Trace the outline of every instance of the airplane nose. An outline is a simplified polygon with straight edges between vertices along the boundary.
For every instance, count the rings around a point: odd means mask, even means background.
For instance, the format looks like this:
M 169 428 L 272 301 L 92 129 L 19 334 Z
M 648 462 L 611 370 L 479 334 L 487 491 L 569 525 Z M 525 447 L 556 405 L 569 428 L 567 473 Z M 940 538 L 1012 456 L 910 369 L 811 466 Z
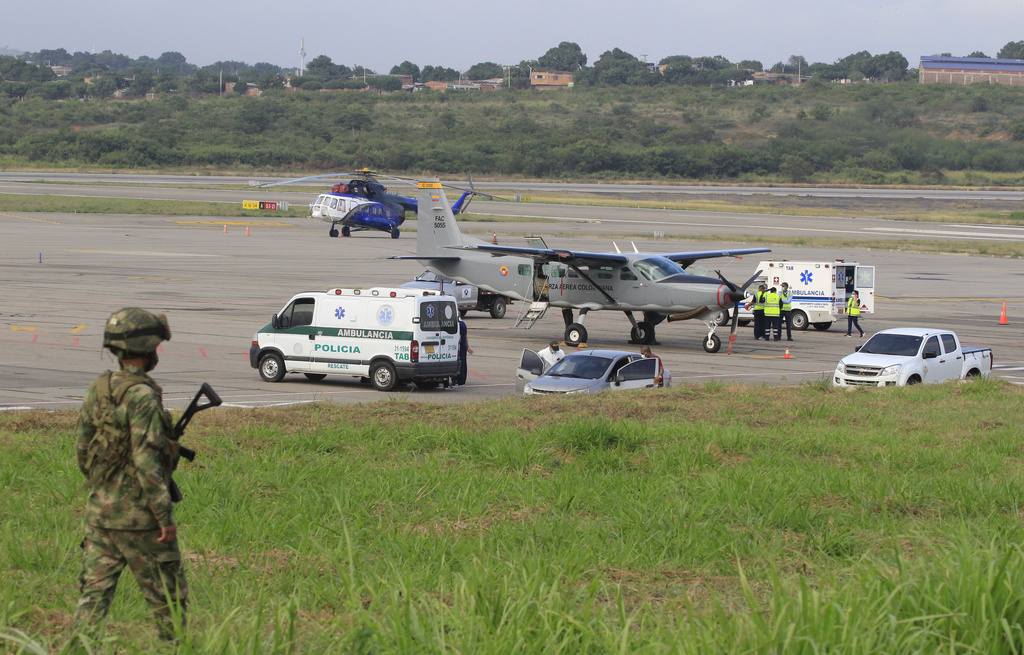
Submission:
M 741 291 L 728 291 L 722 294 L 724 302 L 720 302 L 720 306 L 725 307 L 730 307 L 744 300 L 745 294 Z

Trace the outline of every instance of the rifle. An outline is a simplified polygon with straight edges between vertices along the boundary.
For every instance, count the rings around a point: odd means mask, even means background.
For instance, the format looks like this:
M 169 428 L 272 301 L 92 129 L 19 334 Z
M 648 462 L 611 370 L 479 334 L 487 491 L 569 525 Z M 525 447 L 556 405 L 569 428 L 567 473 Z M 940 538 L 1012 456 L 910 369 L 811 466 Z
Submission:
M 178 441 L 183 434 L 193 415 L 203 410 L 221 405 L 223 401 L 208 383 L 204 382 L 181 417 L 174 426 L 172 440 Z M 174 504 L 183 500 L 183 496 L 173 477 L 170 482 L 169 491 L 171 500 Z M 196 454 L 195 450 L 179 445 L 179 455 L 190 461 L 194 461 Z M 204 404 L 200 404 L 201 399 L 205 397 L 208 401 Z

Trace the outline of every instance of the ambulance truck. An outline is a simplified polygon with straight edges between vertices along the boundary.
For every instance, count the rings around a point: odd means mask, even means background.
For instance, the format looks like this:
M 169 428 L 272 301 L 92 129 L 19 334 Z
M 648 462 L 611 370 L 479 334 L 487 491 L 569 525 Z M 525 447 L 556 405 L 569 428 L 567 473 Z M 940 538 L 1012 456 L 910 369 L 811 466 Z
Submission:
M 278 382 L 288 373 L 300 373 L 310 380 L 318 381 L 330 374 L 367 378 L 377 390 L 389 391 L 400 383 L 411 382 L 422 388 L 432 388 L 459 373 L 459 316 L 455 299 L 436 290 L 392 288 L 335 288 L 325 291 L 311 291 L 297 294 L 254 335 L 249 353 L 250 363 L 267 382 Z
M 756 267 L 762 272 L 748 288 L 748 293 L 751 297 L 761 283 L 770 288 L 774 286 L 781 295 L 781 283 L 787 282 L 791 291 L 792 325 L 793 329 L 806 330 L 809 324 L 820 330 L 827 330 L 833 322 L 845 316 L 847 309 L 847 301 L 854 289 L 859 292 L 862 314 L 873 314 L 875 299 L 875 267 L 837 259 L 833 261 L 816 262 L 777 260 L 762 261 Z M 739 309 L 739 320 L 741 325 L 746 325 L 753 317 L 752 312 L 744 309 L 742 303 Z

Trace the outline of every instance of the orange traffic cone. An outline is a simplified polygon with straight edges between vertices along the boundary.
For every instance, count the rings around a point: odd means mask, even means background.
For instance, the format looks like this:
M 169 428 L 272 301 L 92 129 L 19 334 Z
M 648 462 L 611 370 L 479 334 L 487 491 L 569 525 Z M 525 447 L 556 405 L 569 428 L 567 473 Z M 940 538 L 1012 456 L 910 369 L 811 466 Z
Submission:
M 498 245 L 497 237 L 496 235 L 496 231 L 494 231 L 493 234 L 492 244 L 494 245 Z
M 249 228 L 250 227 L 246 226 L 245 236 L 249 236 Z
M 227 233 L 227 228 L 226 224 L 224 224 L 223 229 L 223 233 Z
M 787 347 L 785 352 L 784 359 L 791 359 L 790 350 L 790 349 L 791 348 Z
M 1000 318 L 999 323 L 1001 325 L 1008 325 L 1005 300 L 1002 303 L 1002 309 Z

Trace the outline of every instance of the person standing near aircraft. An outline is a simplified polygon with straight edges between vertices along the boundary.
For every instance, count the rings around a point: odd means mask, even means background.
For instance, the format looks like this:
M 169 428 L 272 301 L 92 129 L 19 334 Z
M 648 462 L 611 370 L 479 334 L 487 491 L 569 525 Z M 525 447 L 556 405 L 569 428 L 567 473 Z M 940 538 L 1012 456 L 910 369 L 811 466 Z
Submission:
M 161 639 L 175 640 L 175 614 L 184 628 L 188 589 L 181 560 L 171 494 L 171 475 L 179 457 L 170 416 L 162 405 L 162 390 L 147 373 L 157 365 L 157 346 L 171 337 L 167 318 L 130 306 L 112 314 L 106 325 L 103 345 L 119 359 L 119 370 L 102 374 L 87 390 L 78 420 L 76 450 L 78 466 L 87 479 L 88 497 L 84 514 L 83 566 L 79 579 L 81 595 L 74 618 L 77 628 L 94 635 L 100 621 L 106 616 L 115 595 L 118 580 L 126 565 L 131 569 L 154 615 Z
M 564 353 L 560 349 L 560 345 L 558 340 L 552 340 L 548 347 L 539 351 L 538 355 L 543 365 L 542 373 L 546 372 L 553 365 L 564 358 Z
M 459 373 L 455 381 L 455 386 L 463 386 L 466 384 L 468 375 L 468 355 L 473 354 L 473 350 L 468 345 L 468 332 L 467 327 L 464 321 L 459 320 L 459 332 L 460 336 L 459 345 L 459 352 L 458 356 L 460 367 Z
M 764 296 L 765 340 L 769 340 L 769 335 L 776 341 L 781 340 L 781 298 L 777 291 L 776 287 L 771 287 Z
M 793 341 L 791 332 L 792 326 L 791 320 L 792 300 L 792 293 L 787 282 L 783 282 L 781 286 L 781 299 L 782 305 L 781 312 L 782 320 L 785 324 L 786 328 L 787 341 Z
M 640 349 L 641 356 L 645 358 L 653 358 L 657 361 L 656 374 L 654 379 L 655 383 L 658 387 L 664 387 L 664 367 L 660 357 L 653 354 L 649 346 L 643 345 Z
M 846 336 L 851 338 L 853 326 L 859 330 L 859 335 L 862 339 L 864 332 L 859 324 L 860 304 L 858 291 L 854 290 L 847 302 L 848 330 Z
M 753 325 L 755 340 L 759 340 L 763 337 L 767 340 L 765 329 L 764 296 L 766 292 L 766 286 L 760 283 L 752 301 L 748 302 L 745 307 L 748 311 L 752 309 L 753 317 Z

